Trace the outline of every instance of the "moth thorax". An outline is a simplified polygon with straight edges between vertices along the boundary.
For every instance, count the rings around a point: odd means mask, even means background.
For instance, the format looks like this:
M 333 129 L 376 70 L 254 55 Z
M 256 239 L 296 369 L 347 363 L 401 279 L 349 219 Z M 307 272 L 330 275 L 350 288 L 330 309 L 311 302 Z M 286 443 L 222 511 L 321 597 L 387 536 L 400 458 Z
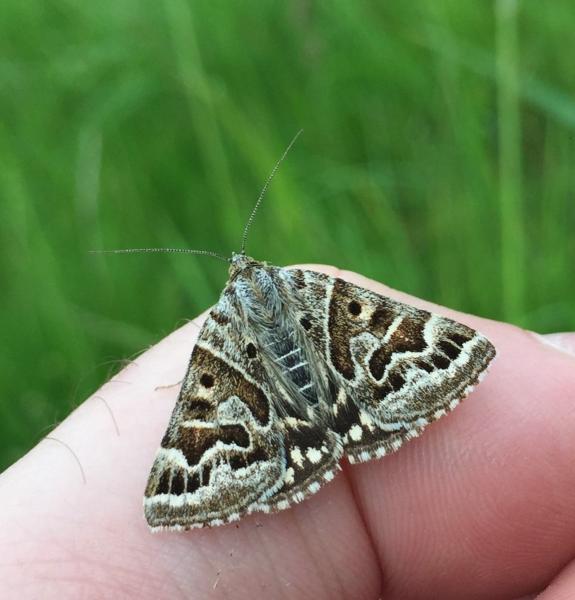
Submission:
M 257 269 L 251 269 L 238 277 L 236 281 L 236 293 L 249 319 L 254 322 L 266 322 L 270 324 L 275 323 L 280 317 L 282 310 L 282 305 L 280 296 L 277 287 L 268 272 L 262 268 Z

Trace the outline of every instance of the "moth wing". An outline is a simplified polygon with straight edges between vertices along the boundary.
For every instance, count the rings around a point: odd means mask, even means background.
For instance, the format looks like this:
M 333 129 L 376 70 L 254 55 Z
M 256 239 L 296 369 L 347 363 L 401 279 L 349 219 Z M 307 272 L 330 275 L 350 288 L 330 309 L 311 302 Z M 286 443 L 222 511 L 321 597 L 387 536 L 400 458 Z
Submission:
M 285 469 L 282 483 L 272 495 L 261 499 L 250 507 L 249 512 L 263 511 L 268 512 L 285 509 L 318 491 L 322 485 L 334 477 L 343 453 L 341 437 L 330 428 L 330 423 L 321 407 L 327 394 L 326 386 L 328 381 L 322 361 L 317 361 L 317 352 L 297 330 L 299 325 L 293 322 L 293 316 L 290 290 L 284 286 L 281 276 L 282 269 L 265 265 L 257 271 L 258 288 L 267 290 L 281 308 L 271 316 L 268 312 L 269 324 L 262 328 L 261 321 L 253 324 L 252 331 L 259 339 L 258 355 L 262 357 L 265 378 L 270 389 L 275 390 L 273 395 L 278 427 L 281 428 Z M 258 321 L 262 314 L 258 308 Z
M 323 484 L 332 480 L 339 468 L 339 461 L 343 454 L 343 448 L 340 436 L 328 429 L 321 423 L 293 419 L 289 423 L 285 423 L 283 441 L 284 445 L 285 469 L 282 484 L 270 497 L 256 503 L 250 508 L 250 512 L 255 511 L 271 512 L 285 509 L 317 492 Z
M 224 294 L 207 318 L 194 348 L 183 384 L 167 430 L 153 464 L 144 499 L 145 516 L 152 529 L 185 529 L 220 524 L 239 518 L 256 501 L 270 496 L 283 483 L 285 467 L 282 433 L 278 429 L 270 396 L 261 373 L 262 366 L 257 359 L 246 359 L 246 338 L 240 335 L 233 309 Z
M 282 274 L 296 292 L 300 323 L 324 360 L 339 390 L 334 405 L 334 430 L 342 435 L 346 453 L 351 461 L 363 461 L 396 450 L 405 441 L 418 435 L 425 426 L 453 409 L 475 386 L 495 354 L 495 348 L 483 335 L 460 323 L 405 304 L 342 280 L 311 271 L 283 269 Z

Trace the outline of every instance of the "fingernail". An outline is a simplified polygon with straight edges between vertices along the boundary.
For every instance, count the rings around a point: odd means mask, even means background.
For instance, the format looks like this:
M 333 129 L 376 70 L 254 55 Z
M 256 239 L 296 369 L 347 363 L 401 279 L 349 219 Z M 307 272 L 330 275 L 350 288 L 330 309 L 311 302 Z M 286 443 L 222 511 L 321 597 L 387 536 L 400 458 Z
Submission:
M 570 355 L 575 357 L 575 333 L 566 333 L 557 333 L 541 335 L 542 334 L 535 334 L 536 337 L 543 343 Z

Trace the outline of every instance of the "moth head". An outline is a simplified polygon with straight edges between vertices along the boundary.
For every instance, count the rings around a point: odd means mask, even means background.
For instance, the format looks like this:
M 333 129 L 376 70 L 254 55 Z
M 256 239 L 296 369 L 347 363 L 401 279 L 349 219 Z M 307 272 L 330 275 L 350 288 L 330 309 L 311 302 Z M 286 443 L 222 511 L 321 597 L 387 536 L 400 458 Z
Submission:
M 231 279 L 238 275 L 242 271 L 248 267 L 253 265 L 260 264 L 256 260 L 250 257 L 243 253 L 236 253 L 234 252 L 230 260 L 229 275 Z

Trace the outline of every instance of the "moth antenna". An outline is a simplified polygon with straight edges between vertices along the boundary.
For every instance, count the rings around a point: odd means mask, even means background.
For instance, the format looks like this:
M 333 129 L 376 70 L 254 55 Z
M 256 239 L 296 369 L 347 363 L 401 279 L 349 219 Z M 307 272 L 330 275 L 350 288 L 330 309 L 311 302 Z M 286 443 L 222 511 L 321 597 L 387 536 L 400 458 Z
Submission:
M 77 455 L 74 451 L 68 444 L 57 438 L 52 436 L 47 436 L 43 439 L 59 443 L 63 446 L 71 453 L 75 460 L 80 470 L 84 485 L 87 481 L 86 476 L 82 465 Z
M 303 133 L 303 129 L 300 129 L 293 138 L 273 168 L 264 185 L 246 223 L 243 233 L 240 253 L 245 255 L 245 249 L 248 233 L 257 212 L 269 185 L 280 165 L 283 161 L 300 135 Z
M 104 253 L 111 254 L 147 253 L 180 253 L 210 256 L 229 263 L 231 259 L 215 252 L 204 250 L 196 250 L 181 248 L 130 248 L 128 249 L 97 250 L 90 250 L 89 253 L 94 254 L 100 254 Z

